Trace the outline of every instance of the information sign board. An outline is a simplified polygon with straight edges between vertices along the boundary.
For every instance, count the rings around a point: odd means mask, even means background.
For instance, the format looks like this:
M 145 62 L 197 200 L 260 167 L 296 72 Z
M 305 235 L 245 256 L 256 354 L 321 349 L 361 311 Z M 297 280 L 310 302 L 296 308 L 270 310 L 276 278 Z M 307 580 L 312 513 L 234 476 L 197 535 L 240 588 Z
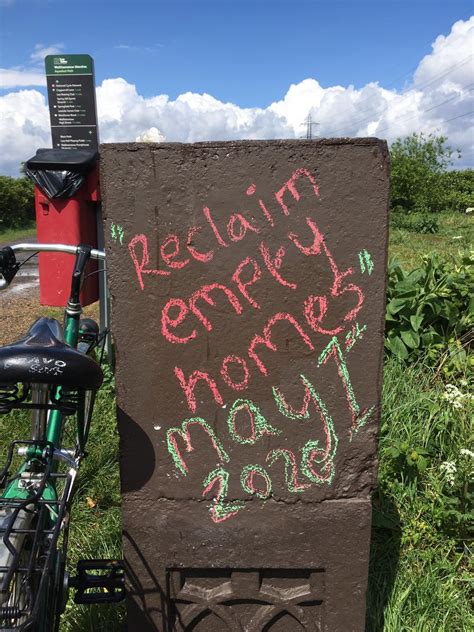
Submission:
M 88 55 L 49 55 L 45 57 L 45 62 L 53 148 L 70 149 L 85 148 L 98 149 L 98 136 L 93 59 Z

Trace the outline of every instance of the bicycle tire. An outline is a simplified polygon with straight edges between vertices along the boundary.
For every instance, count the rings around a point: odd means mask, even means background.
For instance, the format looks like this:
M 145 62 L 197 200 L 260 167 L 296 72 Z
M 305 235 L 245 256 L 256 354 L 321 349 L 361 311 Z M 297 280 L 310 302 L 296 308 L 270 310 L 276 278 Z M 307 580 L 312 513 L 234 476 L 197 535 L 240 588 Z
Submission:
M 16 549 L 18 558 L 18 568 L 13 573 L 9 586 L 9 592 L 0 603 L 0 618 L 0 632 L 30 632 L 58 632 L 61 614 L 63 613 L 67 600 L 65 564 L 65 555 L 59 546 L 53 551 L 51 567 L 45 571 L 27 573 L 26 567 L 31 566 L 41 568 L 45 559 L 50 553 L 48 545 L 47 529 L 34 529 L 35 515 L 26 516 L 22 515 L 15 522 L 15 528 L 31 532 L 26 534 L 14 533 L 9 538 L 9 544 Z M 14 556 L 3 540 L 0 540 L 0 567 L 11 567 Z M 7 512 L 3 509 L 0 515 L 0 526 L 2 517 Z M 24 611 L 23 616 L 18 616 L 19 611 Z
M 0 592 L 0 630 L 21 629 L 28 619 L 28 614 L 17 616 L 19 611 L 29 612 L 35 599 L 36 583 L 20 570 L 15 570 L 5 593 Z M 21 569 L 27 562 L 29 557 L 28 551 L 32 543 L 30 534 L 18 532 L 9 535 L 8 544 L 1 538 L 0 543 L 0 567 L 11 568 L 17 555 L 17 566 Z M 31 527 L 34 520 L 34 515 L 24 510 L 20 510 L 13 524 L 15 530 L 28 531 Z M 0 513 L 0 533 L 6 528 L 7 523 L 12 519 L 13 509 L 1 508 Z M 0 572 L 0 586 L 7 573 Z M 16 555 L 12 552 L 11 547 L 16 550 Z

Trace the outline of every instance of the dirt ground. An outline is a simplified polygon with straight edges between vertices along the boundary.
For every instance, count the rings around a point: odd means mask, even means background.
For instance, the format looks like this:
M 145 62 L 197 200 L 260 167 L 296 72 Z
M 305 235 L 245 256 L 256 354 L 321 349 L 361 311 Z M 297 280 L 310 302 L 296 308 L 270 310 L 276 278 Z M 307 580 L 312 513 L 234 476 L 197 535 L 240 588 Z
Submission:
M 61 323 L 63 319 L 63 308 L 41 306 L 39 300 L 39 287 L 31 289 L 27 292 L 17 295 L 7 289 L 0 296 L 0 346 L 16 341 L 24 336 L 32 323 L 40 316 L 46 316 L 58 319 Z M 99 304 L 95 303 L 84 308 L 84 315 L 98 320 L 99 316 Z

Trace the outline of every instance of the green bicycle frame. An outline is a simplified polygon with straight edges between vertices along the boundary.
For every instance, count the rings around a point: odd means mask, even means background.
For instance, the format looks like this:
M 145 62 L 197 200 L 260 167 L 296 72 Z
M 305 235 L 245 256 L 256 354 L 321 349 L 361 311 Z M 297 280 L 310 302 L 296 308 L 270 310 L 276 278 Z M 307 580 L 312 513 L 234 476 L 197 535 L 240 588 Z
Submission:
M 10 479 L 0 496 L 7 508 L 23 507 L 22 511 L 30 516 L 29 521 L 24 520 L 13 545 L 5 543 L 13 556 L 12 546 L 24 546 L 22 533 L 29 533 L 32 540 L 24 549 L 35 555 L 40 551 L 39 564 L 44 564 L 38 586 L 25 590 L 38 591 L 26 616 L 34 617 L 35 629 L 45 632 L 50 632 L 58 623 L 65 593 L 65 563 L 67 547 L 68 519 L 75 477 L 85 450 L 95 395 L 95 390 L 72 389 L 62 386 L 47 386 L 46 382 L 31 386 L 31 402 L 23 405 L 41 411 L 32 415 L 32 433 L 28 441 L 15 440 L 10 447 L 8 470 L 16 443 L 21 446 L 17 453 L 24 457 L 19 467 L 12 468 L 13 476 L 6 474 Z M 80 292 L 86 266 L 90 258 L 104 260 L 105 253 L 83 245 L 75 246 L 56 244 L 17 244 L 9 250 L 29 251 L 49 252 L 63 252 L 76 256 L 72 275 L 70 296 L 64 313 L 63 334 L 64 343 L 72 348 L 88 354 L 97 343 L 97 337 L 91 337 L 91 331 L 86 328 L 81 333 L 81 315 Z M 0 290 L 8 286 L 19 268 L 14 257 L 10 275 L 0 274 Z M 72 418 L 69 423 L 74 427 L 74 441 L 65 441 L 64 434 L 65 422 L 70 413 Z M 35 581 L 40 571 L 30 563 L 29 571 Z M 48 532 L 48 545 L 38 536 Z M 24 581 L 16 569 L 15 582 Z M 33 511 L 28 504 L 30 500 L 35 504 Z M 27 619 L 28 630 L 33 619 Z M 65 469 L 59 465 L 65 461 Z M 29 388 L 24 386 L 23 395 Z M 9 618 L 8 612 L 4 617 Z
M 46 432 L 46 440 L 54 445 L 55 448 L 59 448 L 60 437 L 61 439 L 63 416 L 59 410 L 52 410 L 48 418 L 48 422 Z M 64 335 L 65 342 L 75 349 L 77 347 L 78 339 L 80 314 L 71 315 L 66 310 L 66 317 Z M 83 427 L 83 415 L 78 414 L 78 423 Z M 59 396 L 61 388 L 59 386 L 56 392 L 56 396 Z M 78 428 L 79 437 L 82 434 Z
M 82 310 L 79 300 L 80 291 L 85 267 L 90 258 L 91 248 L 81 246 L 77 249 L 75 266 L 73 271 L 70 297 L 65 311 L 64 338 L 67 344 L 76 349 L 78 345 L 80 321 Z M 59 449 L 62 435 L 64 414 L 59 410 L 50 410 L 47 421 L 45 439 L 55 449 Z M 84 453 L 86 437 L 85 432 L 85 424 L 86 420 L 84 406 L 79 406 L 77 413 L 77 437 L 80 454 Z M 15 476 L 13 480 L 2 495 L 3 498 L 16 499 L 28 498 L 28 491 L 21 487 L 19 477 Z M 25 461 L 17 473 L 20 474 L 28 468 L 32 460 L 41 459 L 43 447 L 33 445 L 28 448 Z M 43 494 L 43 500 L 57 500 L 57 493 L 53 483 L 48 481 Z M 56 387 L 55 396 L 60 397 L 61 387 Z

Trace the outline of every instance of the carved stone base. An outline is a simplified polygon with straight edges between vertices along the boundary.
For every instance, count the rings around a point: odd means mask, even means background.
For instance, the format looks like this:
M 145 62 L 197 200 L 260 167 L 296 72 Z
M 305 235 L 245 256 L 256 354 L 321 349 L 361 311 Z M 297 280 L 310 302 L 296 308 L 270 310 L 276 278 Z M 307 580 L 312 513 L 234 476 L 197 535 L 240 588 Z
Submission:
M 171 620 L 173 629 L 203 631 L 220 629 L 238 632 L 243 630 L 256 631 L 267 630 L 287 632 L 301 630 L 317 632 L 323 629 L 322 624 L 324 608 L 324 571 L 303 569 L 231 570 L 204 569 L 198 570 L 191 569 L 170 571 L 168 575 L 172 610 Z
M 192 523 L 188 503 L 164 500 L 158 502 L 160 509 L 151 519 L 150 532 L 160 534 L 153 547 L 141 551 L 125 533 L 125 554 L 129 567 L 128 631 L 135 632 L 363 632 L 365 623 L 365 594 L 367 581 L 371 512 L 371 501 L 350 499 L 315 503 L 279 503 L 270 501 L 265 504 L 265 522 L 258 518 L 263 508 L 253 502 L 237 523 L 220 525 L 219 540 L 215 536 L 216 527 Z M 141 542 L 151 541 L 142 533 Z

